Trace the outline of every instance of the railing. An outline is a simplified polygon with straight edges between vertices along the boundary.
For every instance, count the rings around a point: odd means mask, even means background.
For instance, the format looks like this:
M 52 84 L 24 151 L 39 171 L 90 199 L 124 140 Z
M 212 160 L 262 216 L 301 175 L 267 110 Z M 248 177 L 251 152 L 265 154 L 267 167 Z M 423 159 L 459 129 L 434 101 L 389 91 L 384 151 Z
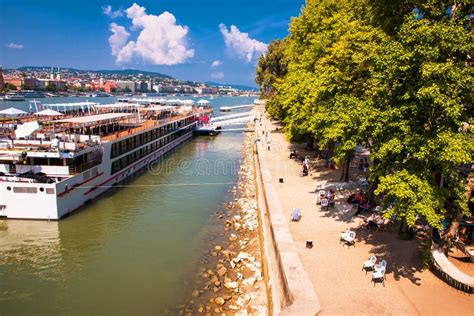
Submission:
M 70 165 L 69 168 L 69 174 L 72 175 L 77 174 L 83 172 L 100 164 L 101 162 L 101 160 L 98 160 L 94 161 L 78 165 Z

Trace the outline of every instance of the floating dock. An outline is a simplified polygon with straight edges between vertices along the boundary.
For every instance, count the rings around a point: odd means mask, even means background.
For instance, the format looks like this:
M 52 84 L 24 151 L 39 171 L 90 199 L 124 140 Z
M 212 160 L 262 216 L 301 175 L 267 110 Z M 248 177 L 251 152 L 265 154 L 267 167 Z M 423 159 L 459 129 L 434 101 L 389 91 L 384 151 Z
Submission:
M 229 106 L 224 106 L 220 107 L 220 111 L 225 112 L 229 112 L 233 110 L 249 108 L 252 108 L 256 105 L 254 104 L 247 104 L 247 105 Z

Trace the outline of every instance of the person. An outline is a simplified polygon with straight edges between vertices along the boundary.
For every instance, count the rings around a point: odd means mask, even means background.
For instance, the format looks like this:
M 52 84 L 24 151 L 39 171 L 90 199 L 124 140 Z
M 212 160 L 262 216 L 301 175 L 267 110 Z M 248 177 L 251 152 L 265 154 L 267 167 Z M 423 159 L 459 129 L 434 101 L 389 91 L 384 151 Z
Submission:
M 330 189 L 327 195 L 328 203 L 329 206 L 334 206 L 335 202 L 334 203 L 335 195 L 334 190 Z
M 307 164 L 303 164 L 303 168 L 301 174 L 301 176 L 307 176 L 308 174 L 308 169 L 306 165 Z
M 368 161 L 366 157 L 363 165 L 363 172 L 365 173 L 369 172 L 368 171 L 369 166 Z
M 359 162 L 358 169 L 361 173 L 363 171 L 364 163 L 362 157 Z
M 297 154 L 296 150 L 292 150 L 289 157 L 290 159 L 297 158 Z

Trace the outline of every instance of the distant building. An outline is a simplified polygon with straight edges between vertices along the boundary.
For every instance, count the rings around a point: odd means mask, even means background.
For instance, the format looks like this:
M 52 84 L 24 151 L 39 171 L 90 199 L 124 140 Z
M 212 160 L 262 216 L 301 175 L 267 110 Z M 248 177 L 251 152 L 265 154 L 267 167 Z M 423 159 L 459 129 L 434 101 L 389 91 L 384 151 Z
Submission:
M 139 88 L 140 92 L 147 92 L 149 91 L 148 87 L 148 83 L 143 81 L 141 82 L 140 83 Z
M 0 89 L 3 89 L 4 87 L 5 81 L 4 83 L 3 73 L 3 69 L 1 65 L 0 66 Z
M 27 89 L 28 90 L 34 90 L 38 89 L 38 80 L 35 78 L 25 78 L 19 77 L 5 78 L 4 79 L 2 75 L 2 82 L 3 80 L 2 86 L 3 88 L 3 84 L 9 84 L 15 86 L 17 90 Z
M 134 81 L 116 81 L 115 84 L 117 85 L 117 89 L 121 90 L 122 91 L 128 90 L 133 93 L 134 93 L 137 91 L 136 84 Z

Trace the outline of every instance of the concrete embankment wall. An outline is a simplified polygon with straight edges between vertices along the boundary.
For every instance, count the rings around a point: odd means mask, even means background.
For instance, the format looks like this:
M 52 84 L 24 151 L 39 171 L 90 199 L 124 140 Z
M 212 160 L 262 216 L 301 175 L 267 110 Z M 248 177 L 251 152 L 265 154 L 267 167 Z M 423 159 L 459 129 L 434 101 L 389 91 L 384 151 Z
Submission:
M 284 216 L 291 214 L 283 210 L 274 186 L 277 179 L 272 179 L 266 159 L 262 154 L 263 144 L 259 141 L 255 141 L 255 165 L 258 201 L 260 216 L 260 233 L 264 256 L 264 269 L 269 299 L 269 312 L 274 315 L 316 315 L 321 309 L 315 290 L 307 273 L 304 269 L 298 253 L 295 249 L 294 243 Z

